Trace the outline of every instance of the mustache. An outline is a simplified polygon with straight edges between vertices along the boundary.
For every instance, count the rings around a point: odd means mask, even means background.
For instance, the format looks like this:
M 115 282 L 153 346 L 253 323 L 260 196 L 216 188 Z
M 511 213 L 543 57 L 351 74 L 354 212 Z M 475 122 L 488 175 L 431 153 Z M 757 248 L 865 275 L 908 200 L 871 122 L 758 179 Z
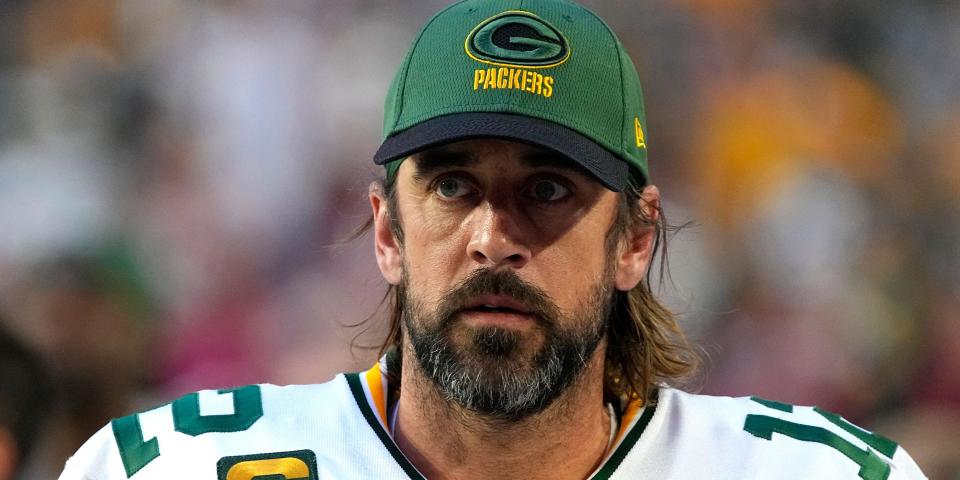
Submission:
M 458 311 L 465 309 L 469 300 L 482 295 L 493 295 L 506 296 L 525 305 L 530 311 L 530 313 L 542 322 L 552 322 L 560 316 L 560 310 L 547 293 L 537 286 L 523 280 L 514 272 L 509 270 L 476 269 L 454 287 L 445 294 L 438 309 L 439 317 L 447 324 Z

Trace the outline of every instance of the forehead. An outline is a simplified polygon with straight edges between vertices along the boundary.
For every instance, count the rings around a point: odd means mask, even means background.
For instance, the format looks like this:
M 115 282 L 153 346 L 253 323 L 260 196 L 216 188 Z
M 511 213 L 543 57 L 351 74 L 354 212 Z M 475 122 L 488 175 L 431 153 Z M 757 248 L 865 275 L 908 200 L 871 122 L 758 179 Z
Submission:
M 564 171 L 582 176 L 591 181 L 596 181 L 588 171 L 565 156 L 548 149 L 520 142 L 500 139 L 474 139 L 449 144 L 429 149 L 411 156 L 409 159 L 415 175 L 424 175 L 437 170 L 453 167 L 474 168 L 493 168 L 518 167 L 532 169 L 546 168 Z

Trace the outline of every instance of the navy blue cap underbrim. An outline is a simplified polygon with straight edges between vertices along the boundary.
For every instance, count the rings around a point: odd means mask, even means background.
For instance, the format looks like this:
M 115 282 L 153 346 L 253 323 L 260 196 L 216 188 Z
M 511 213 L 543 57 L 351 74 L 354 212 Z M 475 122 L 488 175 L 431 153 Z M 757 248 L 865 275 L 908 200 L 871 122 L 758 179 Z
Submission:
M 627 184 L 630 173 L 628 163 L 587 137 L 567 127 L 542 119 L 514 114 L 477 112 L 450 114 L 430 119 L 385 139 L 374 157 L 375 164 L 382 165 L 427 149 L 456 141 L 489 137 L 513 140 L 536 145 L 555 151 L 583 167 L 608 189 L 618 192 L 622 191 Z

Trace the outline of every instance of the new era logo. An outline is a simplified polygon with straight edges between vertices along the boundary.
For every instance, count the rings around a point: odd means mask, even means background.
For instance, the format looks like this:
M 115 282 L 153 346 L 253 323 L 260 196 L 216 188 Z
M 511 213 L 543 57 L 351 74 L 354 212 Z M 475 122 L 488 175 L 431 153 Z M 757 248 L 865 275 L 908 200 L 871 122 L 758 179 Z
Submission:
M 635 128 L 636 144 L 638 148 L 646 148 L 645 137 L 639 117 L 635 117 Z

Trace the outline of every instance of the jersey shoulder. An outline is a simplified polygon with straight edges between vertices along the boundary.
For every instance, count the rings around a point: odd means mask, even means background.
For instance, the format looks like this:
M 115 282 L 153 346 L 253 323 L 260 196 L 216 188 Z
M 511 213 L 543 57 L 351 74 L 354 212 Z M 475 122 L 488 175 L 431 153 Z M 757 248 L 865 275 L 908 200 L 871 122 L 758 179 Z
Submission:
M 704 453 L 714 464 L 701 472 L 687 472 L 690 476 L 711 471 L 709 478 L 861 478 L 866 480 L 917 479 L 925 478 L 911 457 L 895 442 L 859 427 L 828 411 L 812 406 L 797 406 L 756 397 L 726 397 L 692 394 L 672 389 L 663 389 L 648 429 L 658 447 L 676 452 L 675 458 Z
M 338 445 L 330 440 L 364 433 L 362 419 L 343 374 L 324 384 L 279 386 L 264 384 L 227 389 L 193 392 L 160 407 L 113 420 L 94 435 L 68 460 L 60 480 L 94 480 L 172 478 L 231 478 L 226 473 L 239 462 L 271 461 L 273 465 L 286 465 L 290 474 L 307 472 L 313 475 L 292 476 L 287 478 L 316 478 L 317 456 L 324 456 L 323 445 Z

